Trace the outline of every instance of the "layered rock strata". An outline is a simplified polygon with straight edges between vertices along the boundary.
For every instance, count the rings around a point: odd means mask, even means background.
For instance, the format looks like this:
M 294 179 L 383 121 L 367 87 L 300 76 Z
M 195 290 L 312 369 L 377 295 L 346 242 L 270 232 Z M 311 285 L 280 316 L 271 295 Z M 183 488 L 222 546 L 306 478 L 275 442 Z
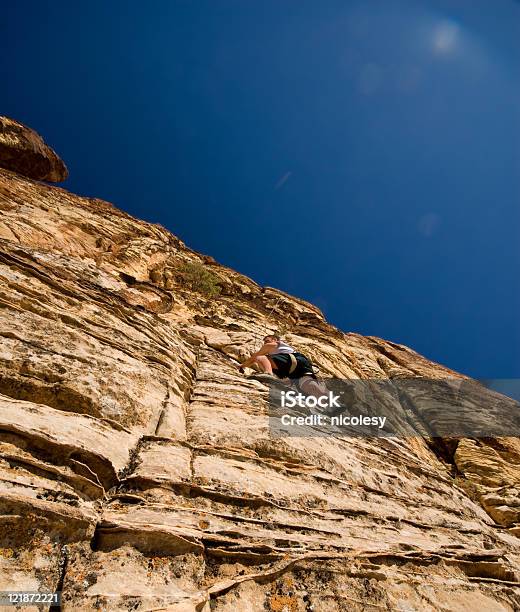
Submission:
M 519 445 L 517 438 L 480 439 L 414 436 L 373 439 L 336 436 L 272 438 L 268 429 L 266 385 L 240 375 L 236 362 L 252 351 L 267 332 L 282 331 L 287 341 L 314 359 L 324 376 L 355 379 L 419 378 L 461 380 L 465 378 L 401 345 L 331 327 L 316 307 L 275 289 L 262 286 L 192 250 L 160 226 L 139 221 L 101 200 L 80 197 L 3 169 L 0 176 L 0 590 L 62 590 L 65 610 L 268 610 L 279 611 L 388 610 L 520 610 Z M 220 295 L 209 298 L 206 289 L 185 283 L 187 264 L 205 267 L 220 286 Z M 421 397 L 411 394 L 391 409 L 413 428 L 421 421 Z

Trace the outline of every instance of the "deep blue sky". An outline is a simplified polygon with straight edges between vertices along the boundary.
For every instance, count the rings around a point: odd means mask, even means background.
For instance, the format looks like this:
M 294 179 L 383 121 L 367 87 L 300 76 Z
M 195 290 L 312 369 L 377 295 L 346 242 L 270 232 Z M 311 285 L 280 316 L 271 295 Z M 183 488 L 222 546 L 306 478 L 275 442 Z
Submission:
M 238 0 L 72 1 L 32 2 L 20 0 L 3 7 L 0 25 L 1 112 L 38 130 L 67 162 L 71 178 L 63 185 L 75 193 L 103 198 L 136 216 L 162 224 L 194 248 L 264 284 L 298 295 L 320 306 L 330 321 L 344 330 L 378 336 L 410 346 L 430 358 L 475 377 L 520 377 L 519 221 L 520 169 L 520 3 L 510 0 Z

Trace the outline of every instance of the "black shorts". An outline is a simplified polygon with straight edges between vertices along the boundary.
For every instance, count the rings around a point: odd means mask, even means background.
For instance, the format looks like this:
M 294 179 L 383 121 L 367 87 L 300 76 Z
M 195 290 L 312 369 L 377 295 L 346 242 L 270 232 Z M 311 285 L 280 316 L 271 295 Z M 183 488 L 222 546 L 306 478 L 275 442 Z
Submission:
M 300 378 L 305 375 L 309 375 L 314 377 L 312 362 L 307 357 L 300 353 L 296 352 L 292 354 L 296 360 L 297 364 L 293 372 L 289 373 L 291 367 L 293 362 L 289 354 L 284 353 L 280 354 L 272 354 L 267 356 L 276 364 L 277 368 L 273 369 L 273 373 L 279 378 L 286 378 L 295 379 Z

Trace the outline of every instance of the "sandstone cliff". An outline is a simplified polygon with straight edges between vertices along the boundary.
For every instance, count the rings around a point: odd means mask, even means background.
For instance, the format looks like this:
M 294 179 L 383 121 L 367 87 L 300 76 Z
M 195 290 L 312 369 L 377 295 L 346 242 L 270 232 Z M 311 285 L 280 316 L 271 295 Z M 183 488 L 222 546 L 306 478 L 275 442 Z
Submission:
M 270 610 L 275 611 L 390 610 L 520 610 L 520 497 L 520 445 L 516 437 L 484 440 L 411 437 L 380 439 L 330 437 L 272 438 L 268 431 L 266 385 L 238 374 L 235 360 L 247 356 L 266 332 L 281 330 L 289 342 L 313 357 L 324 375 L 357 379 L 412 377 L 464 379 L 461 375 L 429 361 L 408 348 L 373 337 L 346 334 L 328 324 L 315 306 L 271 288 L 266 288 L 192 250 L 160 226 L 141 222 L 97 199 L 80 197 L 17 174 L 24 164 L 0 170 L 0 420 L 0 589 L 62 590 L 65 610 Z M 187 263 L 203 265 L 222 290 L 217 297 L 186 277 Z M 413 426 L 421 410 L 421 398 L 411 393 L 404 404 L 391 407 Z

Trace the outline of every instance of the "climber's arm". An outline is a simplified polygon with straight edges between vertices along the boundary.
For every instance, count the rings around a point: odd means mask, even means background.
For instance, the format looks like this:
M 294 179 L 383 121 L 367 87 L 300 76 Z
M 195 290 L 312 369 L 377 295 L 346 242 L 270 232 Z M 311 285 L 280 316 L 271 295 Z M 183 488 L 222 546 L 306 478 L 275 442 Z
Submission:
M 256 357 L 257 357 L 269 354 L 273 348 L 276 348 L 276 343 L 265 343 L 258 351 L 254 353 L 246 360 L 240 364 L 240 368 L 250 367 L 254 362 Z

